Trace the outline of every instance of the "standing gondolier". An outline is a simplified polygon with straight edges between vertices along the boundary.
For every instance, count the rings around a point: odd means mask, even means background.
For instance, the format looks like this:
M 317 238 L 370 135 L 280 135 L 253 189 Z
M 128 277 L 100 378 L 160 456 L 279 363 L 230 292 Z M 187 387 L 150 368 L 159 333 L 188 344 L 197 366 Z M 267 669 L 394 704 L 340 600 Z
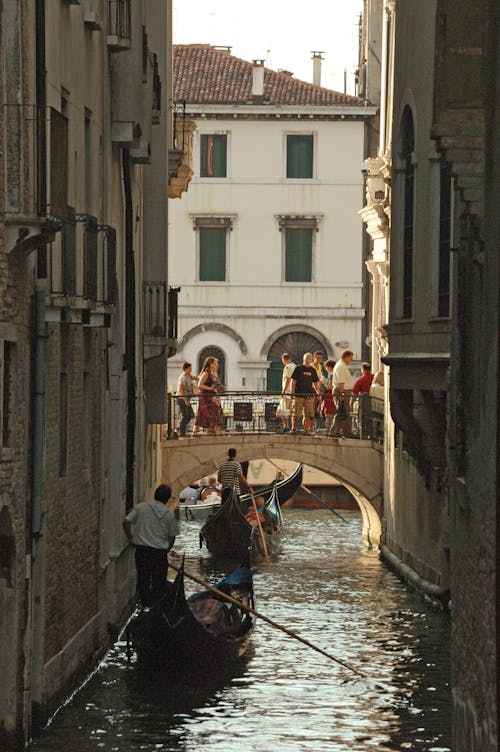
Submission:
M 178 524 L 174 514 L 166 505 L 171 495 L 171 487 L 163 483 L 155 490 L 154 499 L 142 502 L 132 509 L 123 521 L 123 527 L 128 540 L 135 546 L 135 560 L 137 575 L 137 589 L 140 600 L 143 607 L 149 607 L 164 594 L 166 585 L 168 566 L 168 552 L 174 544 L 175 538 L 179 531 Z
M 228 459 L 219 467 L 218 476 L 218 480 L 222 487 L 222 500 L 225 501 L 230 492 L 234 489 L 238 496 L 241 492 L 241 484 L 247 487 L 250 494 L 254 492 L 243 473 L 240 463 L 235 460 L 237 452 L 233 447 L 228 450 Z

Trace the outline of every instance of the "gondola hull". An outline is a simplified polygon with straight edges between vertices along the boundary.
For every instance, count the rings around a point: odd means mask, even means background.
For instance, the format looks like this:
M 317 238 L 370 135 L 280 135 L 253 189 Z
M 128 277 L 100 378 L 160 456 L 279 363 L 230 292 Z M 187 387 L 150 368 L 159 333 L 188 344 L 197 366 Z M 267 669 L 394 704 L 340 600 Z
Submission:
M 275 490 L 266 504 L 276 521 L 272 535 L 262 527 L 252 526 L 245 517 L 248 505 L 241 501 L 235 493 L 230 494 L 220 509 L 209 518 L 203 526 L 200 533 L 200 543 L 204 542 L 210 554 L 216 558 L 239 560 L 246 558 L 253 562 L 267 554 L 271 555 L 276 553 L 279 549 L 279 535 L 282 531 L 283 523 L 280 506 L 277 497 L 277 490 Z
M 254 618 L 236 607 L 221 605 L 222 601 L 205 592 L 186 600 L 183 584 L 183 567 L 163 599 L 149 611 L 140 612 L 129 624 L 127 630 L 127 639 L 136 652 L 138 666 L 142 668 L 156 671 L 208 675 L 231 669 L 247 650 L 249 639 L 254 627 Z M 208 624 L 201 621 L 193 615 L 210 603 L 221 607 L 226 620 L 231 612 L 233 622 L 220 625 Z M 251 587 L 234 589 L 231 594 L 243 598 L 243 602 L 253 607 L 253 592 Z

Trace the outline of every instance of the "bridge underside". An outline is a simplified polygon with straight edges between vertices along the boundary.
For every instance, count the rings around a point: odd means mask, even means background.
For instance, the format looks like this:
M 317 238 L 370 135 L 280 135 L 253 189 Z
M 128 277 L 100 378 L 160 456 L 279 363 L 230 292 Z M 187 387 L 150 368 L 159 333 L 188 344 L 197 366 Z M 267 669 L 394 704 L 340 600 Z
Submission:
M 370 441 L 335 439 L 285 435 L 245 434 L 241 436 L 219 437 L 209 436 L 192 439 L 164 441 L 162 448 L 162 479 L 172 487 L 173 497 L 177 498 L 182 489 L 200 477 L 212 474 L 226 458 L 228 447 L 236 447 L 238 461 L 261 459 L 281 459 L 300 462 L 330 474 L 347 487 L 356 500 L 362 513 L 364 538 L 369 545 L 377 545 L 380 539 L 381 530 L 383 475 L 383 451 L 380 445 Z

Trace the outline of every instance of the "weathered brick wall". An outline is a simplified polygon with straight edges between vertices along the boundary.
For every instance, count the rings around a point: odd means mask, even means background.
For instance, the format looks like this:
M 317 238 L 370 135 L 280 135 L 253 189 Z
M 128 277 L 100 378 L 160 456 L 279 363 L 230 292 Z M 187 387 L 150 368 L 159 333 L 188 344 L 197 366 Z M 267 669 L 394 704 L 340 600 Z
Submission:
M 23 675 L 26 657 L 23 644 L 27 617 L 29 585 L 26 575 L 25 555 L 30 552 L 31 480 L 29 476 L 30 426 L 30 390 L 31 308 L 32 262 L 16 252 L 6 253 L 4 226 L 0 221 L 0 346 L 5 338 L 15 342 L 15 354 L 12 366 L 12 384 L 14 393 L 11 408 L 9 447 L 0 449 L 0 510 L 4 524 L 1 531 L 5 535 L 13 535 L 14 551 L 10 571 L 0 578 L 0 621 L 2 664 L 4 671 L 0 693 L 0 727 L 22 739 L 23 713 Z M 0 211 L 3 217 L 3 178 L 0 182 Z M 3 161 L 0 155 L 0 175 L 3 175 Z
M 101 360 L 103 345 L 102 330 L 73 325 L 51 324 L 47 326 L 47 367 L 46 480 L 45 493 L 47 509 L 47 559 L 45 660 L 50 660 L 98 611 L 99 560 L 100 459 L 102 430 L 101 419 Z M 66 477 L 60 477 L 60 371 L 67 372 L 68 404 L 68 442 Z M 91 394 L 90 429 L 90 448 L 88 465 L 83 455 L 84 410 L 83 371 L 89 372 Z

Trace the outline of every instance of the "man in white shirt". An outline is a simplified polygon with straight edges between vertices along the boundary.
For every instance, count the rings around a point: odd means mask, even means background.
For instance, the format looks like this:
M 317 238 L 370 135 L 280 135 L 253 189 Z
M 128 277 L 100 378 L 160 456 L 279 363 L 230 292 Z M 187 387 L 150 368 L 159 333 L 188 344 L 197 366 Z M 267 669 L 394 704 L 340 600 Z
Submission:
M 168 564 L 168 552 L 171 548 L 179 531 L 178 524 L 174 514 L 166 505 L 171 495 L 171 487 L 163 483 L 155 490 L 154 499 L 139 503 L 128 513 L 123 522 L 123 527 L 128 540 L 135 546 L 135 560 L 137 575 L 137 587 L 139 598 L 143 607 L 150 607 L 164 594 L 166 587 Z
M 281 358 L 283 366 L 282 379 L 282 394 L 278 408 L 277 414 L 281 419 L 283 432 L 287 432 L 289 429 L 289 424 L 291 412 L 291 388 L 292 376 L 297 364 L 292 362 L 291 357 L 288 353 L 283 353 Z
M 353 359 L 353 351 L 346 350 L 341 353 L 341 358 L 336 364 L 333 370 L 332 382 L 334 402 L 337 410 L 328 436 L 339 438 L 341 435 L 345 438 L 353 438 L 351 425 L 350 410 L 350 398 L 352 393 L 353 379 L 349 369 L 349 366 Z

